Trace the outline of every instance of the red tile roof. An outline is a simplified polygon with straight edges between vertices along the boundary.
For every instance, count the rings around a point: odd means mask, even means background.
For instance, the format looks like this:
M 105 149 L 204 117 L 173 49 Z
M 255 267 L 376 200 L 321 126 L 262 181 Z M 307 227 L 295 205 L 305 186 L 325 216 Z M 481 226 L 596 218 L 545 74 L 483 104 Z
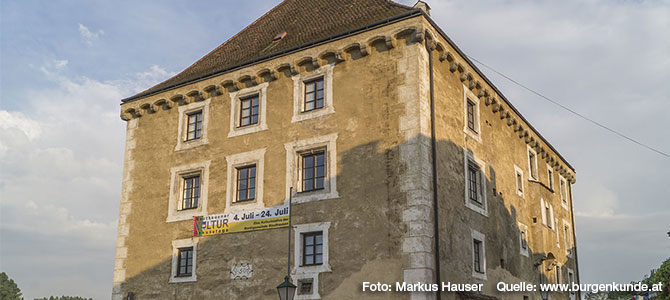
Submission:
M 196 81 L 205 77 L 272 56 L 323 40 L 336 35 L 345 33 L 410 12 L 414 9 L 388 0 L 285 0 L 228 40 L 180 73 L 165 81 L 143 92 L 121 101 L 127 102 L 165 90 Z M 286 36 L 277 41 L 273 42 L 274 38 L 285 32 Z

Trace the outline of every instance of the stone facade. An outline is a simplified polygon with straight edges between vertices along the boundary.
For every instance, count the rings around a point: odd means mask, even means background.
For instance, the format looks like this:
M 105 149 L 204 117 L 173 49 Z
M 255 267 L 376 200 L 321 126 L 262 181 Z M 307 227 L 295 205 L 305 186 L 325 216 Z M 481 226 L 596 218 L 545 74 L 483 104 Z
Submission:
M 569 271 L 577 279 L 570 183 L 574 183 L 574 170 L 535 131 L 423 13 L 341 37 L 340 38 L 122 104 L 120 117 L 127 122 L 127 140 L 112 299 L 124 299 L 130 292 L 135 299 L 277 299 L 275 287 L 285 275 L 287 249 L 286 228 L 192 238 L 193 215 L 216 214 L 239 208 L 229 200 L 236 187 L 232 166 L 249 161 L 258 162 L 259 195 L 249 208 L 276 206 L 288 202 L 289 188 L 296 184 L 296 153 L 314 146 L 327 152 L 327 188 L 321 192 L 298 194 L 293 207 L 294 240 L 292 246 L 295 257 L 300 258 L 300 233 L 319 231 L 324 232 L 324 265 L 314 268 L 301 267 L 296 258 L 292 271 L 293 282 L 303 281 L 313 284 L 311 293 L 297 295 L 299 299 L 436 299 L 435 293 L 362 293 L 362 282 L 435 282 L 435 238 L 439 237 L 440 280 L 448 283 L 483 283 L 482 294 L 507 299 L 521 299 L 521 294 L 495 292 L 497 281 L 539 283 L 542 275 L 550 284 L 556 280 L 555 266 L 540 260 L 551 253 L 559 267 L 560 282 L 568 282 Z M 176 210 L 174 193 L 179 194 L 178 175 L 193 169 L 208 172 L 202 179 L 200 211 L 192 213 Z M 235 122 L 240 96 L 260 92 L 263 122 L 253 129 L 238 131 Z M 314 115 L 304 115 L 301 111 L 304 82 L 316 76 L 325 78 L 325 107 Z M 194 245 L 195 274 L 187 280 L 174 280 L 175 245 Z M 193 145 L 183 141 L 184 119 L 191 106 L 203 109 L 203 137 Z M 431 85 L 434 97 L 439 235 L 435 234 L 431 139 Z M 468 199 L 467 170 L 472 160 L 480 166 L 483 204 L 474 206 Z M 467 98 L 477 102 L 478 133 L 468 132 L 465 109 Z M 483 272 L 474 272 L 473 236 L 483 241 Z M 529 178 L 529 151 L 536 151 L 536 178 Z M 515 166 L 524 172 L 522 194 L 517 187 Z M 472 295 L 443 292 L 443 299 L 468 298 Z M 564 179 L 566 205 L 562 205 L 559 174 Z M 527 239 L 526 255 L 522 254 L 521 229 Z M 550 216 L 542 217 L 545 204 L 550 205 Z M 529 299 L 541 299 L 539 293 L 528 292 Z M 549 170 L 553 170 L 553 189 L 549 187 Z M 570 298 L 569 293 L 555 294 L 552 298 Z M 569 226 L 569 237 L 564 235 L 563 224 Z

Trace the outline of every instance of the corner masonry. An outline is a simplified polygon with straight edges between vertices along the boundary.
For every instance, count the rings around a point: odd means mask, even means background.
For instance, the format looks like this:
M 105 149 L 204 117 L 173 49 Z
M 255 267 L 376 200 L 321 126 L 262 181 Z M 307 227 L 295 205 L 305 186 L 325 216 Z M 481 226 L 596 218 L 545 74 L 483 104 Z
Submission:
M 118 225 L 117 242 L 113 278 L 113 283 L 112 300 L 123 300 L 123 293 L 121 289 L 121 285 L 125 280 L 125 276 L 126 270 L 125 261 L 128 249 L 126 245 L 126 240 L 129 234 L 129 227 L 128 218 L 131 210 L 130 193 L 132 189 L 133 182 L 131 178 L 131 174 L 134 167 L 133 150 L 136 146 L 135 133 L 139 119 L 135 118 L 127 121 L 126 144 L 124 162 L 122 186 L 120 205 L 120 211 Z
M 407 202 L 403 209 L 403 221 L 406 227 L 402 242 L 402 253 L 409 259 L 409 263 L 403 270 L 403 280 L 407 283 L 434 283 L 433 220 L 432 216 L 433 208 L 431 179 L 430 138 L 430 119 L 428 54 L 421 42 L 417 42 L 403 47 L 403 56 L 398 62 L 398 72 L 405 75 L 404 84 L 398 86 L 398 92 L 399 102 L 405 104 L 405 114 L 400 117 L 400 130 L 407 142 L 401 143 L 399 150 L 401 164 L 405 166 L 405 171 L 400 182 L 400 189 L 406 196 Z M 435 299 L 435 294 L 414 292 L 409 295 L 411 300 Z

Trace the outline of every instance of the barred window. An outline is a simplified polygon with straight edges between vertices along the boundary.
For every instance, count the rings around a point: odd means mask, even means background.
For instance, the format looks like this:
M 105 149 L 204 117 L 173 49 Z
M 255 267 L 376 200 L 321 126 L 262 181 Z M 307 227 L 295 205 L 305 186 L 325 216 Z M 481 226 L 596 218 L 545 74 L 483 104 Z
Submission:
M 307 233 L 302 234 L 303 238 L 303 266 L 319 265 L 323 264 L 323 234 L 322 230 L 317 232 L 313 232 Z
M 468 128 L 475 132 L 477 131 L 475 125 L 475 110 L 476 104 L 472 101 L 469 99 L 467 99 L 467 124 Z
M 177 277 L 186 277 L 192 275 L 193 263 L 193 247 L 186 248 L 182 248 L 178 249 L 177 268 Z
M 237 195 L 236 202 L 248 201 L 256 199 L 256 164 L 237 168 Z
M 202 110 L 193 112 L 187 114 L 187 128 L 186 141 L 194 140 L 201 138 L 202 132 Z
M 317 109 L 324 108 L 324 78 L 320 76 L 320 78 L 305 82 L 304 85 L 305 86 L 304 109 L 305 112 Z
M 240 99 L 240 127 L 246 126 L 258 123 L 259 117 L 259 95 L 257 94 L 252 96 Z
M 473 239 L 473 246 L 474 264 L 474 268 L 475 272 L 481 273 L 485 273 L 483 271 L 483 265 L 482 260 L 483 262 L 482 255 L 482 241 L 475 239 Z
M 317 152 L 307 153 L 302 155 L 302 183 L 303 187 L 302 191 L 310 191 L 322 189 L 324 188 L 324 183 L 326 175 L 326 162 L 325 151 L 319 151 Z
M 482 181 L 480 169 L 478 166 L 473 163 L 468 163 L 468 189 L 469 199 L 474 202 L 481 205 L 482 203 L 482 192 L 483 192 L 481 187 Z
M 197 208 L 200 196 L 200 174 L 183 177 L 183 186 L 182 203 L 181 208 L 182 210 L 189 209 Z

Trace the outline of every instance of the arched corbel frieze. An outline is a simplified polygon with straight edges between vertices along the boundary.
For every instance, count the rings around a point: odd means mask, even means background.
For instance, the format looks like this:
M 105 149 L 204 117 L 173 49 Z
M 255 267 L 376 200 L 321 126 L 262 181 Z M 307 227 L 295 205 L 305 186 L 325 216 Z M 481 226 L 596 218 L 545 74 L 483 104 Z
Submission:
M 138 118 L 142 116 L 141 112 L 138 109 L 134 108 L 129 108 L 125 110 L 125 113 L 131 116 L 131 118 Z
M 186 95 L 191 98 L 192 98 L 192 102 L 197 102 L 204 101 L 205 98 L 203 96 L 202 92 L 201 92 L 198 90 L 190 90 Z
M 131 117 L 127 114 L 123 112 L 120 113 L 120 118 L 124 121 L 130 121 L 131 119 Z
M 148 114 L 152 114 L 156 112 L 156 110 L 154 106 L 150 103 L 145 103 L 139 106 L 139 108 L 143 110 Z
M 327 50 L 322 52 L 318 55 L 318 58 L 327 62 L 328 63 L 335 63 L 333 64 L 339 63 L 345 61 L 344 54 L 340 51 L 331 50 Z
M 180 106 L 188 104 L 187 103 L 187 98 L 180 94 L 178 94 L 173 96 L 169 99 L 174 103 L 175 103 Z
M 275 71 L 272 70 L 268 68 L 264 68 L 256 72 L 256 76 L 259 78 L 261 78 L 264 82 L 268 82 L 273 81 L 277 79 L 277 75 L 276 75 Z
M 277 66 L 275 70 L 279 73 L 283 73 L 288 77 L 294 76 L 298 74 L 298 71 L 293 64 L 288 63 L 284 63 Z
M 319 69 L 319 64 L 318 59 L 310 56 L 309 56 L 298 59 L 295 63 L 296 66 L 304 66 L 309 69 L 311 68 L 315 69 Z
M 369 51 L 367 46 L 363 44 L 357 43 L 353 43 L 343 47 L 341 51 L 349 53 L 351 56 L 352 52 L 358 51 L 360 53 L 361 57 L 369 55 Z
M 389 50 L 395 48 L 395 43 L 392 37 L 388 36 L 380 35 L 379 36 L 375 36 L 367 40 L 367 44 L 371 47 L 372 47 L 377 43 L 383 43 L 385 46 L 387 50 Z
M 510 118 L 510 114 L 506 111 L 502 111 L 504 112 L 501 112 L 500 117 L 501 120 L 503 120 L 507 118 Z
M 508 126 L 512 126 L 516 125 L 517 121 L 512 116 L 511 118 L 509 114 L 508 117 L 507 124 Z
M 220 95 L 221 93 L 220 88 L 215 85 L 210 85 L 206 87 L 203 90 L 208 94 L 209 98 L 215 97 Z
M 240 85 L 241 86 L 252 87 L 257 85 L 258 83 L 255 76 L 247 74 L 240 76 L 237 80 Z
M 501 104 L 497 103 L 492 105 L 492 112 L 495 113 L 502 110 L 503 109 Z
M 165 99 L 160 99 L 154 102 L 154 104 L 155 106 L 160 107 L 164 110 L 169 110 L 172 106 L 170 102 Z
M 229 92 L 234 92 L 239 90 L 240 88 L 236 82 L 232 80 L 229 79 L 224 81 L 219 84 Z

